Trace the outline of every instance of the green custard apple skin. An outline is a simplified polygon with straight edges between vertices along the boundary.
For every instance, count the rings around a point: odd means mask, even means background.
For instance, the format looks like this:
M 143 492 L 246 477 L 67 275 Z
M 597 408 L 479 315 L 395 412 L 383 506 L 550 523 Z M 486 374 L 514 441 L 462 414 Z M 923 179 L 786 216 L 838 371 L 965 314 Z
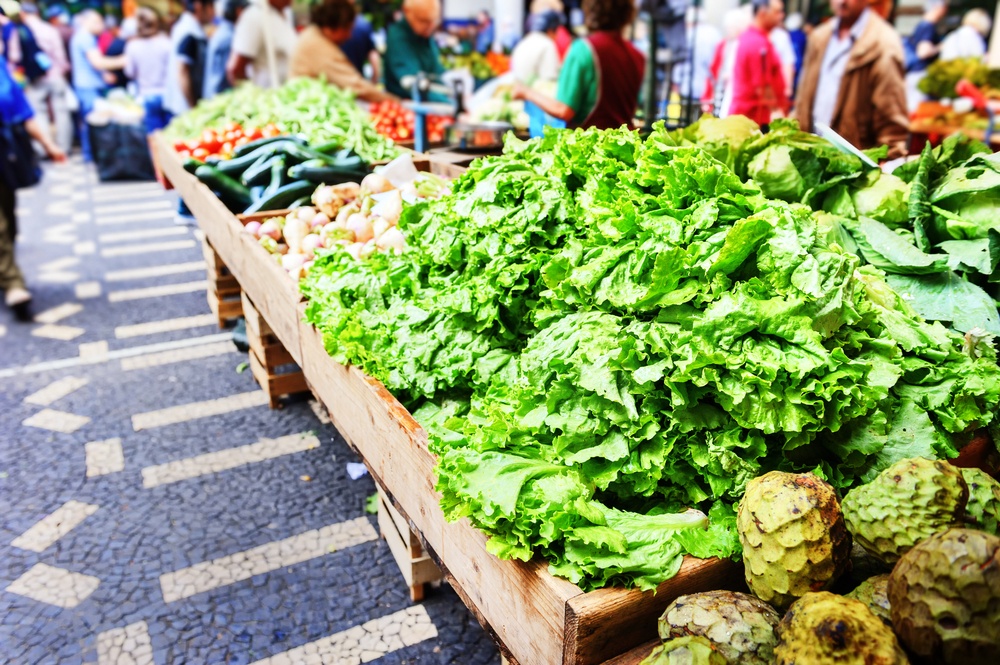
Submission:
M 882 574 L 867 579 L 844 597 L 858 600 L 865 604 L 872 612 L 876 616 L 886 624 L 891 625 L 890 603 L 888 597 L 888 574 Z
M 975 468 L 963 468 L 959 470 L 969 489 L 969 499 L 966 509 L 967 519 L 978 529 L 994 535 L 1000 535 L 1000 483 L 982 470 Z
M 727 665 L 727 660 L 718 652 L 710 641 L 702 637 L 696 636 L 687 636 L 670 640 L 661 645 L 657 646 L 654 650 L 640 665 Z
M 798 474 L 772 471 L 749 482 L 737 513 L 737 528 L 742 546 L 746 580 L 750 589 L 760 599 L 782 609 L 809 592 L 829 589 L 850 564 L 851 538 L 846 528 L 838 498 L 832 486 L 810 473 Z
M 876 617 L 862 602 L 827 592 L 816 592 L 805 595 L 791 606 L 777 628 L 778 644 L 775 649 L 775 664 L 780 665 L 904 665 L 909 661 L 892 630 Z
M 1000 662 L 1000 538 L 977 530 L 956 528 L 926 539 L 904 555 L 895 567 L 890 577 L 888 588 L 893 628 L 900 639 L 913 654 L 928 663 L 971 665 L 995 665 Z
M 768 604 L 749 594 L 726 591 L 712 591 L 681 596 L 668 606 L 659 621 L 659 635 L 664 640 L 692 635 L 703 637 L 709 640 L 730 665 L 768 665 L 773 662 L 773 650 L 777 641 L 775 630 L 780 618 L 777 612 Z
M 885 470 L 870 483 L 853 489 L 844 497 L 843 510 L 847 525 L 855 540 L 876 557 L 891 564 L 899 560 L 900 556 L 922 540 L 947 529 L 961 524 L 969 497 L 968 488 L 959 470 L 947 462 L 920 458 L 899 461 Z

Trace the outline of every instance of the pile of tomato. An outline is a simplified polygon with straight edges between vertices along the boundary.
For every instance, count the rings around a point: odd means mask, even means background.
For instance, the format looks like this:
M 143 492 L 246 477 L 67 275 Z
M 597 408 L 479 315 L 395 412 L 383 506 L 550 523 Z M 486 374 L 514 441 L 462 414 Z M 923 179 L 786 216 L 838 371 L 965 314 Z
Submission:
M 263 138 L 278 136 L 283 133 L 277 125 L 272 123 L 261 128 L 244 128 L 238 123 L 232 122 L 219 129 L 205 129 L 199 138 L 185 141 L 179 141 L 174 144 L 174 149 L 183 158 L 191 157 L 203 161 L 210 157 L 218 157 L 224 159 L 229 159 L 237 148 L 247 143 Z
M 416 114 L 395 101 L 388 100 L 370 105 L 370 112 L 373 125 L 378 133 L 397 142 L 406 142 L 414 140 Z M 445 130 L 452 119 L 446 116 L 426 116 L 428 141 L 432 143 L 439 143 L 445 141 Z

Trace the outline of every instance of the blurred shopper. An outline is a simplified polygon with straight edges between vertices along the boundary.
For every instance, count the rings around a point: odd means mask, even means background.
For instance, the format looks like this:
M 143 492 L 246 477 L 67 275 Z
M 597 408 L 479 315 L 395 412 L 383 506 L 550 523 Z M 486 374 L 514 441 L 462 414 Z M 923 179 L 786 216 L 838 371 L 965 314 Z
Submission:
M 479 53 L 484 54 L 491 50 L 495 39 L 495 28 L 493 20 L 489 13 L 485 10 L 480 12 L 477 18 L 475 49 Z
M 704 21 L 700 8 L 690 7 L 686 13 L 686 35 L 690 58 L 674 67 L 673 78 L 682 97 L 699 100 L 704 96 L 714 55 L 723 38 L 722 33 L 712 25 Z
M 784 72 L 785 68 L 769 36 L 772 30 L 782 23 L 784 16 L 783 0 L 754 0 L 752 6 L 754 14 L 752 23 L 739 38 L 731 83 L 733 92 L 730 114 L 746 116 L 758 123 L 765 131 L 774 116 L 787 113 L 790 106 Z
M 962 58 L 972 58 L 985 56 L 987 49 L 987 40 L 993 21 L 987 12 L 978 8 L 970 10 L 964 15 L 960 26 L 941 41 L 939 58 L 944 61 Z
M 65 45 L 59 32 L 55 27 L 42 20 L 37 5 L 25 3 L 20 7 L 24 24 L 32 33 L 38 46 L 48 59 L 49 67 L 44 76 L 29 84 L 25 91 L 34 112 L 36 121 L 45 133 L 50 133 L 50 127 L 55 126 L 55 142 L 64 153 L 68 153 L 72 147 L 73 133 L 72 116 L 69 107 L 69 89 L 66 76 L 70 73 L 69 59 Z
M 135 38 L 137 34 L 137 24 L 135 18 L 131 17 L 123 20 L 120 26 L 115 31 L 113 39 L 104 51 L 108 57 L 123 56 L 126 48 L 127 42 Z M 122 66 L 105 73 L 105 78 L 109 86 L 115 88 L 125 88 L 129 80 L 124 71 L 124 60 Z
M 566 25 L 565 9 L 562 0 L 533 0 L 530 6 L 530 14 L 539 14 L 549 11 L 557 12 L 562 19 L 554 37 L 555 42 L 559 56 L 560 62 L 562 62 L 573 43 L 575 38 Z
M 57 29 L 63 41 L 65 47 L 68 49 L 70 41 L 74 32 L 70 15 L 66 7 L 60 4 L 49 4 L 45 13 L 45 19 L 49 24 Z
M 137 38 L 129 41 L 125 49 L 125 74 L 135 82 L 145 110 L 145 124 L 148 134 L 161 129 L 169 123 L 171 116 L 164 106 L 164 97 L 166 90 L 171 49 L 170 39 L 163 30 L 159 16 L 152 8 L 140 7 L 136 10 Z
M 311 8 L 311 24 L 301 33 L 291 59 L 290 77 L 324 77 L 329 83 L 352 92 L 360 99 L 373 102 L 397 98 L 380 89 L 362 76 L 337 45 L 350 38 L 356 16 L 356 8 L 352 0 L 322 0 Z
M 30 308 L 31 294 L 26 288 L 23 275 L 15 261 L 15 239 L 17 234 L 16 211 L 16 189 L 21 185 L 25 170 L 30 170 L 28 177 L 36 176 L 30 157 L 31 145 L 23 146 L 20 152 L 10 144 L 25 134 L 38 142 L 54 161 L 65 161 L 65 154 L 34 119 L 32 110 L 21 89 L 9 74 L 7 61 L 0 55 L 0 126 L 4 127 L 0 135 L 0 144 L 5 155 L 10 154 L 21 155 L 12 162 L 0 165 L 0 288 L 4 293 L 5 304 L 12 309 L 18 320 L 27 321 L 31 319 Z
M 515 86 L 515 95 L 533 103 L 550 115 L 567 123 L 572 127 L 608 129 L 631 125 L 636 112 L 645 64 L 644 57 L 633 45 L 624 39 L 622 32 L 633 20 L 635 13 L 634 0 L 583 0 L 582 4 L 588 36 L 575 42 L 568 52 L 559 77 L 556 98 L 522 85 Z
M 438 0 L 404 0 L 402 6 L 402 18 L 387 28 L 387 48 L 384 62 L 385 70 L 385 87 L 388 92 L 399 97 L 408 98 L 412 97 L 411 90 L 404 86 L 402 82 L 405 77 L 414 76 L 422 72 L 433 78 L 439 77 L 445 72 L 440 60 L 438 47 L 432 38 L 441 20 L 441 12 Z M 448 97 L 433 93 L 429 95 L 429 100 L 444 102 L 449 101 Z
M 173 25 L 170 34 L 171 49 L 164 96 L 164 107 L 172 116 L 180 115 L 194 106 L 201 95 L 204 73 L 205 51 L 207 47 L 206 27 L 211 26 L 214 16 L 214 6 L 210 0 L 186 0 L 186 9 Z
M 231 49 L 235 28 L 235 24 L 248 4 L 248 0 L 224 0 L 221 20 L 208 40 L 205 64 L 205 70 L 202 97 L 207 99 L 227 90 L 232 87 L 226 73 L 227 64 L 231 56 Z
M 808 38 L 805 29 L 804 19 L 801 13 L 797 12 L 793 12 L 786 17 L 785 22 L 785 28 L 788 32 L 792 45 L 795 56 L 795 79 L 796 85 L 804 61 Z
M 97 11 L 88 8 L 75 17 L 76 26 L 70 44 L 73 88 L 79 101 L 80 133 L 84 161 L 92 161 L 89 133 L 86 118 L 93 109 L 97 99 L 104 95 L 108 87 L 103 72 L 122 68 L 124 64 L 124 56 L 109 57 L 100 52 L 96 37 L 105 29 L 103 19 Z
M 369 65 L 371 69 L 369 80 L 376 84 L 380 82 L 382 65 L 381 58 L 374 41 L 374 32 L 371 24 L 362 14 L 357 15 L 351 35 L 340 47 L 344 54 L 356 69 L 363 74 L 365 65 Z
M 118 37 L 119 26 L 118 17 L 109 15 L 104 18 L 104 28 L 98 36 L 98 46 L 103 54 L 107 55 L 109 48 L 114 40 Z
M 560 60 L 555 41 L 557 30 L 562 23 L 561 15 L 550 10 L 543 13 L 530 15 L 527 22 L 529 32 L 512 50 L 510 63 L 512 72 L 516 80 L 526 85 L 531 85 L 537 81 L 549 81 L 554 82 L 559 78 Z
M 923 16 L 911 35 L 903 42 L 904 50 L 905 84 L 908 111 L 913 113 L 921 101 L 926 101 L 926 95 L 918 89 L 919 82 L 925 75 L 927 67 L 937 59 L 940 49 L 941 38 L 937 30 L 937 24 L 941 22 L 947 14 L 948 6 L 946 0 L 927 0 Z
M 782 71 L 786 86 L 786 94 L 790 99 L 793 94 L 796 68 L 796 58 L 795 49 L 790 34 L 783 24 L 785 20 L 784 11 L 782 7 L 781 18 L 781 23 L 771 30 L 769 38 L 782 64 Z
M 813 132 L 821 124 L 829 126 L 857 148 L 864 149 L 885 145 L 890 148 L 890 159 L 905 154 L 909 130 L 903 74 L 903 51 L 901 41 L 894 28 L 867 7 L 867 0 L 829 0 L 835 18 L 814 30 L 810 38 L 796 105 L 796 112 L 801 128 Z
M 296 44 L 297 36 L 293 26 L 284 11 L 292 5 L 291 0 L 268 0 L 259 4 L 254 4 L 244 9 L 235 25 L 230 59 L 227 67 L 228 79 L 234 84 L 242 80 L 249 80 L 263 88 L 279 87 L 287 80 L 290 60 Z
M 702 99 L 702 112 L 711 113 L 721 118 L 730 115 L 733 89 L 732 79 L 740 37 L 749 26 L 752 20 L 751 15 L 744 7 L 730 9 L 723 17 L 724 40 L 718 45 L 710 68 L 710 72 Z

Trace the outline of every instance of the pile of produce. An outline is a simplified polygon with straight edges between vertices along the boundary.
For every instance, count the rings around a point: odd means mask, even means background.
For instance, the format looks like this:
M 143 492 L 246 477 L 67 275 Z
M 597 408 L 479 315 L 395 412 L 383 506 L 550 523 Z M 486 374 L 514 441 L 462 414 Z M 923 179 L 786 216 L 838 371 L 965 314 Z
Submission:
M 244 128 L 238 123 L 232 122 L 218 129 L 206 129 L 197 138 L 175 142 L 173 147 L 182 159 L 192 158 L 204 162 L 210 158 L 214 158 L 219 160 L 232 158 L 236 150 L 249 143 L 265 138 L 272 138 L 282 134 L 281 130 L 274 123 L 262 128 Z
M 413 140 L 415 136 L 415 127 L 416 117 L 413 111 L 392 100 L 388 100 L 372 104 L 369 110 L 376 131 L 382 135 L 394 141 L 400 142 Z M 426 115 L 428 141 L 432 143 L 439 143 L 444 141 L 446 128 L 451 122 L 451 118 L 444 116 Z
M 233 123 L 250 128 L 274 125 L 284 134 L 303 136 L 311 145 L 333 144 L 341 148 L 351 149 L 369 163 L 392 159 L 400 153 L 392 142 L 375 131 L 366 112 L 359 107 L 351 93 L 320 80 L 308 78 L 297 78 L 276 89 L 263 89 L 247 84 L 199 103 L 195 108 L 174 119 L 166 130 L 167 136 L 176 142 L 196 139 L 202 136 L 205 129 L 221 129 Z
M 1000 483 L 982 471 L 918 457 L 899 461 L 839 501 L 835 489 L 812 473 L 771 472 L 750 482 L 738 510 L 738 532 L 742 544 L 746 581 L 754 595 L 719 590 L 682 596 L 669 605 L 659 620 L 660 644 L 642 665 L 666 665 L 683 663 L 812 664 L 904 665 L 914 661 L 947 665 L 1000 662 L 1000 542 L 997 519 L 1000 514 Z
M 994 213 L 1000 197 L 1000 155 L 992 155 L 985 145 L 958 134 L 947 139 L 939 148 L 926 150 L 919 160 L 903 165 L 890 175 L 865 165 L 858 157 L 841 152 L 823 139 L 800 131 L 794 122 L 776 122 L 767 136 L 761 136 L 751 121 L 733 118 L 704 120 L 673 137 L 678 145 L 698 145 L 733 167 L 742 180 L 757 182 L 765 196 L 793 203 L 803 203 L 820 213 L 816 218 L 821 232 L 831 241 L 887 274 L 886 280 L 924 318 L 944 322 L 962 333 L 977 330 L 1000 336 L 1000 318 L 996 310 L 1000 257 L 1000 227 Z M 871 151 L 875 158 L 881 157 L 880 151 Z
M 488 548 L 501 558 L 545 557 L 553 572 L 589 589 L 613 584 L 652 588 L 677 573 L 683 556 L 732 556 L 740 551 L 735 506 L 753 479 L 775 470 L 812 472 L 840 492 L 873 479 L 901 458 L 953 458 L 975 430 L 992 422 L 1000 398 L 1000 371 L 991 345 L 924 320 L 890 287 L 882 270 L 861 260 L 820 212 L 766 196 L 762 186 L 740 176 L 741 169 L 768 170 L 753 160 L 769 146 L 753 126 L 738 137 L 727 131 L 692 144 L 659 126 L 645 139 L 627 130 L 554 132 L 530 143 L 510 139 L 504 156 L 481 159 L 441 199 L 407 207 L 398 224 L 408 241 L 403 253 L 375 254 L 362 263 L 338 248 L 317 258 L 301 287 L 310 301 L 306 317 L 322 331 L 327 349 L 337 361 L 358 365 L 401 399 L 427 431 L 438 462 L 438 487 L 448 519 L 466 518 L 490 536 Z M 866 170 L 839 163 L 822 145 L 773 156 L 792 168 L 782 187 L 805 196 L 819 174 L 852 185 Z M 747 139 L 760 143 L 753 156 L 740 148 Z
M 379 173 L 367 175 L 360 184 L 349 182 L 316 188 L 311 197 L 311 205 L 305 205 L 285 214 L 245 223 L 244 231 L 254 237 L 295 280 L 302 279 L 312 266 L 318 250 L 341 246 L 356 260 L 364 260 L 377 252 L 402 252 L 405 245 L 405 238 L 397 226 L 405 202 L 437 198 L 447 191 L 447 184 L 437 176 L 427 173 L 418 173 L 412 178 L 405 176 L 394 183 Z M 393 169 L 390 164 L 385 170 Z M 410 159 L 404 156 L 398 160 Z
M 509 60 L 504 56 L 502 61 L 495 56 L 488 57 L 476 52 L 465 54 L 442 53 L 441 59 L 444 70 L 467 69 L 476 80 L 483 81 L 499 76 L 509 70 Z
M 341 149 L 339 141 L 311 148 L 301 136 L 282 136 L 260 139 L 237 148 L 230 159 L 207 159 L 203 162 L 190 156 L 185 162 L 184 167 L 212 190 L 231 211 L 244 214 L 298 207 L 307 203 L 317 185 L 359 181 L 369 173 L 369 167 L 360 156 L 347 149 Z
M 513 99 L 511 86 L 498 86 L 491 98 L 475 107 L 470 114 L 470 121 L 475 122 L 506 122 L 513 126 L 515 130 L 524 131 L 529 127 L 530 120 L 525 110 L 523 101 Z
M 960 58 L 946 61 L 938 60 L 929 65 L 924 76 L 918 83 L 918 89 L 929 97 L 936 99 L 946 99 L 956 97 L 956 85 L 961 79 L 966 79 L 988 94 L 1000 95 L 1000 70 L 990 70 L 981 58 Z

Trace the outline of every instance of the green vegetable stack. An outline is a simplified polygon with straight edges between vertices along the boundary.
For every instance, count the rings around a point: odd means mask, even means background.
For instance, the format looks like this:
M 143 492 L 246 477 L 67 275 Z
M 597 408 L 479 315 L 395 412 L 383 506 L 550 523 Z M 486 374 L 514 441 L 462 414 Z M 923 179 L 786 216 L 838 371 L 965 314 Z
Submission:
M 275 122 L 287 134 L 304 136 L 311 145 L 335 144 L 339 147 L 353 150 L 367 163 L 390 160 L 400 153 L 391 141 L 376 132 L 367 113 L 359 107 L 351 93 L 320 80 L 308 78 L 297 78 L 276 89 L 262 89 L 249 84 L 201 102 L 192 110 L 174 119 L 165 132 L 171 137 L 183 139 L 199 136 L 204 129 L 234 122 L 246 127 L 262 127 Z
M 684 554 L 730 556 L 739 551 L 734 508 L 750 480 L 772 470 L 813 471 L 842 492 L 907 456 L 953 457 L 972 429 L 989 423 L 1000 399 L 1000 370 L 989 344 L 968 344 L 939 324 L 926 322 L 886 284 L 884 274 L 835 242 L 808 208 L 768 199 L 754 182 L 744 182 L 727 164 L 657 127 L 646 140 L 627 130 L 554 132 L 535 142 L 510 141 L 504 156 L 480 160 L 454 184 L 451 196 L 407 208 L 400 222 L 409 249 L 401 255 L 377 255 L 362 263 L 336 250 L 317 260 L 302 287 L 310 302 L 306 316 L 322 330 L 328 350 L 339 362 L 357 364 L 404 401 L 427 429 L 436 455 L 443 510 L 450 519 L 467 518 L 490 536 L 489 550 L 504 558 L 546 557 L 553 572 L 591 589 L 615 583 L 649 589 L 676 574 Z

